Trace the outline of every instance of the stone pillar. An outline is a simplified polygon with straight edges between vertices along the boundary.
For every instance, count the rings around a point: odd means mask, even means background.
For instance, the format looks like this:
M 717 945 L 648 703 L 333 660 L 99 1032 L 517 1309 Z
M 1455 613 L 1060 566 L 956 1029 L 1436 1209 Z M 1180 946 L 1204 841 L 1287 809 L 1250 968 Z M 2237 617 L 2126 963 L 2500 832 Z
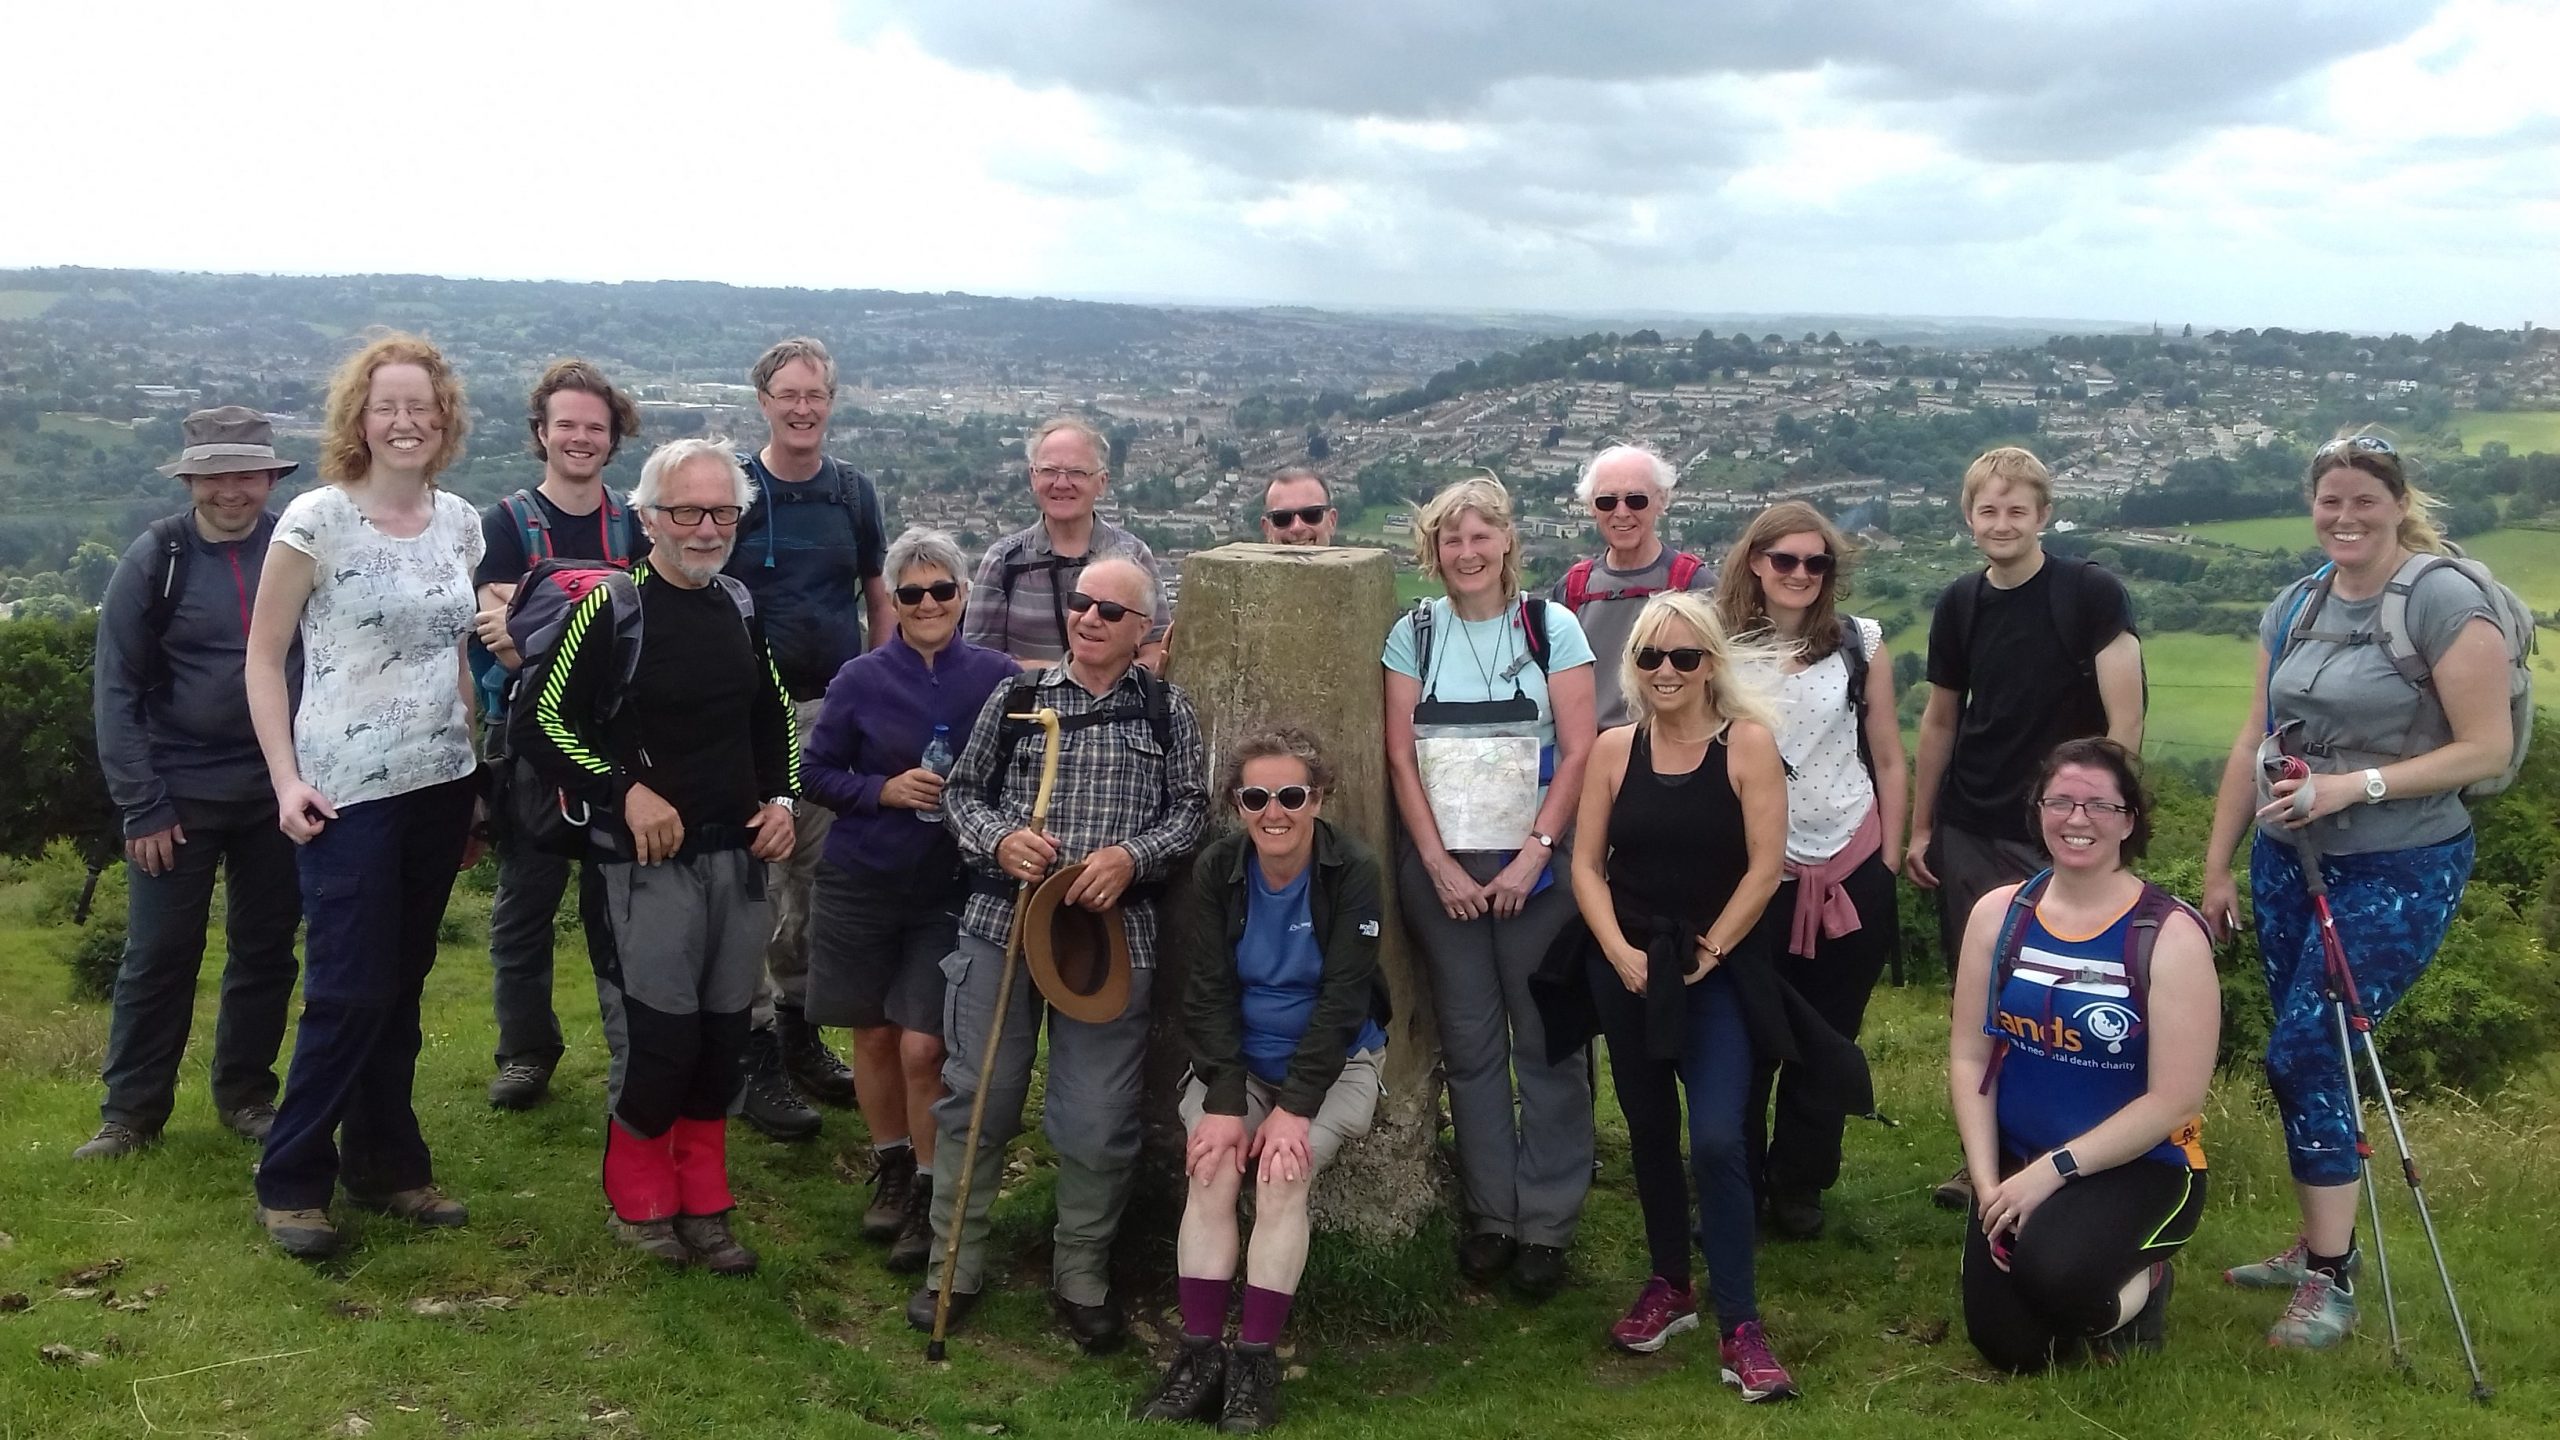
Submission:
M 1312 1202 L 1317 1226 L 1383 1242 L 1410 1235 L 1439 1198 L 1433 1081 L 1439 1050 L 1422 972 L 1399 920 L 1395 894 L 1395 812 L 1384 756 L 1381 648 L 1398 611 L 1393 558 L 1375 549 L 1290 547 L 1240 542 L 1193 555 L 1185 561 L 1168 677 L 1187 691 L 1197 710 L 1212 765 L 1249 729 L 1282 722 L 1304 725 L 1320 738 L 1339 774 L 1339 788 L 1325 800 L 1325 818 L 1368 843 L 1383 860 L 1386 904 L 1380 961 L 1393 1003 L 1382 1101 L 1371 1134 L 1342 1154 L 1320 1179 Z M 1170 928 L 1160 949 L 1155 1038 L 1150 1054 L 1151 1142 L 1174 1147 L 1170 1173 L 1180 1182 L 1180 1128 L 1171 1111 L 1186 1058 L 1176 1022 L 1185 957 L 1224 938 L 1184 935 Z M 1235 823 L 1225 796 L 1212 796 L 1211 827 Z

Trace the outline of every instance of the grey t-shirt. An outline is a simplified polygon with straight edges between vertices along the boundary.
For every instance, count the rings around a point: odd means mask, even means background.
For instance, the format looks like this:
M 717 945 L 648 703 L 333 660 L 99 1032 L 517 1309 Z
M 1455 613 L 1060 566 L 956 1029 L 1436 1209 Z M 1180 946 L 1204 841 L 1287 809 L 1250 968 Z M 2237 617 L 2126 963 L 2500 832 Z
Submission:
M 1630 708 L 1621 690 L 1622 660 L 1638 616 L 1651 595 L 1676 589 L 1709 590 L 1717 583 L 1714 567 L 1701 564 L 1683 587 L 1671 584 L 1671 569 L 1679 552 L 1666 544 L 1652 564 L 1631 571 L 1609 567 L 1605 554 L 1593 560 L 1582 605 L 1574 611 L 1594 654 L 1595 693 L 1598 727 L 1604 729 L 1630 723 Z M 1567 582 L 1559 581 L 1549 597 L 1557 603 L 1567 604 Z
M 2261 619 L 2261 645 L 2270 657 L 2282 652 L 2269 678 L 2269 695 L 2277 724 L 2300 720 L 2302 741 L 2342 752 L 2308 757 L 2314 773 L 2359 776 L 2363 770 L 2439 747 L 2451 734 L 2434 690 L 2413 685 L 2397 673 L 2381 640 L 2285 639 L 2296 602 L 2310 583 L 2307 578 L 2283 589 Z M 2457 792 L 2353 805 L 2312 825 L 2310 834 L 2322 854 L 2372 853 L 2442 843 L 2466 831 L 2471 821 Z M 2442 567 L 2425 574 L 2411 593 L 2408 612 L 2412 637 L 2431 665 L 2441 659 L 2470 618 L 2493 616 L 2479 587 L 2458 571 Z M 2382 595 L 2351 602 L 2332 593 L 2313 623 L 2320 635 L 2376 636 Z M 2293 833 L 2269 826 L 2269 837 L 2290 844 Z M 2265 804 L 2266 784 L 2260 777 L 2260 804 Z

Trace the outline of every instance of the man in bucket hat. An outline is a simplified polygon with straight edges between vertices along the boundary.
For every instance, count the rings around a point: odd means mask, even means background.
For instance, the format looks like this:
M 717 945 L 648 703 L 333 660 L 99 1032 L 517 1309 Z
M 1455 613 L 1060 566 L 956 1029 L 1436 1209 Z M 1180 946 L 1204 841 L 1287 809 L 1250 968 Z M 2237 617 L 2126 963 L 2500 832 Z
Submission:
M 128 549 L 110 582 L 99 614 L 94 675 L 95 725 L 102 768 L 121 817 L 129 877 L 127 941 L 114 989 L 99 1131 L 73 1153 L 88 1159 L 119 1157 L 157 1139 L 170 1113 L 192 1015 L 216 871 L 226 874 L 226 960 L 210 1083 L 221 1124 L 261 1142 L 275 1115 L 277 1058 L 298 967 L 293 947 L 301 912 L 294 846 L 276 825 L 276 801 L 248 715 L 243 676 L 248 622 L 276 518 L 267 505 L 277 481 L 299 467 L 275 454 L 269 421 L 246 407 L 227 406 L 193 413 L 183 423 L 184 452 L 160 471 L 185 483 L 191 507 L 154 524 Z
M 1018 976 L 999 1036 L 952 1287 L 950 1322 L 956 1326 L 976 1300 L 984 1270 L 984 1248 L 1005 1145 L 1021 1128 L 1042 1011 L 1049 1011 L 1044 1128 L 1058 1155 L 1052 1299 L 1075 1341 L 1090 1354 L 1116 1347 L 1127 1326 L 1109 1277 L 1111 1247 L 1129 1193 L 1141 1137 L 1139 1106 L 1157 928 L 1155 889 L 1200 836 L 1207 804 L 1203 738 L 1187 696 L 1134 663 L 1162 609 L 1159 587 L 1141 565 L 1117 556 L 1084 567 L 1060 603 L 1069 617 L 1067 659 L 1018 679 L 989 698 L 943 791 L 948 824 L 974 874 L 957 948 L 946 960 L 946 1094 L 937 1104 L 932 1219 L 936 1237 L 948 1237 L 1019 884 L 1048 882 L 1040 909 L 1041 989 Z M 1030 828 L 1045 749 L 1042 729 L 1003 717 L 1045 708 L 1061 717 L 1055 805 L 1045 835 Z M 940 1253 L 906 1310 L 910 1325 L 930 1331 L 942 1272 Z M 1118 908 L 1120 926 L 1076 924 L 1060 910 L 1100 915 Z

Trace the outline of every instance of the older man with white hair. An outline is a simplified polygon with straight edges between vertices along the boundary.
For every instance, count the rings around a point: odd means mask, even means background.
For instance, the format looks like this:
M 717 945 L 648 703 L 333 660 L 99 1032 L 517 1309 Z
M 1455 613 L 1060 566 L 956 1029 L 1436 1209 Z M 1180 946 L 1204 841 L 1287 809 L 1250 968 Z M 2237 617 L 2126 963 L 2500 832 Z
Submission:
M 1598 725 L 1604 729 L 1629 723 L 1629 707 L 1620 689 L 1618 659 L 1648 597 L 1668 591 L 1711 590 L 1716 582 L 1715 569 L 1696 556 L 1664 545 L 1658 530 L 1678 478 L 1676 469 L 1653 450 L 1633 444 L 1605 448 L 1582 468 L 1575 493 L 1588 506 L 1605 550 L 1601 556 L 1577 561 L 1558 586 L 1553 597 L 1576 615 L 1599 663 L 1594 669 Z

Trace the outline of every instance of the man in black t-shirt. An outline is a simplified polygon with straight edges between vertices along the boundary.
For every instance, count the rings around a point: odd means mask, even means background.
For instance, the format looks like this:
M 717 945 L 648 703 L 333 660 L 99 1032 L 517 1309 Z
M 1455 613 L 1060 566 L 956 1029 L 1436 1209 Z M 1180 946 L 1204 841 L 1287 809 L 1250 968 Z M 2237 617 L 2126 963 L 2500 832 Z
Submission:
M 1943 953 L 1951 976 L 1968 920 L 1981 897 L 1999 886 L 2024 880 L 2049 863 L 2027 805 L 2034 776 L 2050 749 L 2064 740 L 2103 735 L 2139 754 L 2145 718 L 2141 656 L 2127 592 L 2119 579 L 2094 563 L 2046 555 L 2039 537 L 2051 517 L 2050 477 L 2042 462 L 2023 448 L 2001 447 L 1979 457 L 1965 474 L 1961 494 L 1965 520 L 1988 567 L 1951 584 L 1933 615 L 1928 648 L 1928 700 L 1921 720 L 1906 872 L 1913 883 L 1937 892 Z M 1940 1204 L 1962 1210 L 1971 1198 L 1962 1166 L 1935 1194 Z
M 504 680 L 520 663 L 504 629 L 506 608 L 524 574 L 539 560 L 554 557 L 604 561 L 628 570 L 646 545 L 631 510 L 611 494 L 603 473 L 621 443 L 637 433 L 640 419 L 633 402 L 584 359 L 563 359 L 549 366 L 530 396 L 527 416 L 533 451 L 545 466 L 539 486 L 517 492 L 483 510 L 484 557 L 474 577 L 480 604 L 473 664 L 481 680 L 482 706 L 492 725 L 501 724 Z M 552 1004 L 554 916 L 568 882 L 571 861 L 517 842 L 500 846 L 500 870 L 490 923 L 490 954 L 498 1041 L 488 1099 L 493 1107 L 522 1110 L 541 1102 L 563 1050 L 562 1032 Z M 586 916 L 591 946 L 599 927 Z
M 675 441 L 651 456 L 633 499 L 653 541 L 645 565 L 593 592 L 567 624 L 537 693 L 519 699 L 533 710 L 512 728 L 539 772 L 603 816 L 607 836 L 582 881 L 582 904 L 595 918 L 597 992 L 612 1059 L 602 1177 L 617 1240 L 670 1263 L 741 1275 L 758 1260 L 728 1229 L 727 1116 L 741 1089 L 741 1060 L 771 921 L 765 870 L 792 850 L 798 757 L 787 701 L 744 587 L 721 572 L 752 490 L 725 442 Z M 638 634 L 596 617 L 608 608 L 623 615 L 637 601 Z
M 797 336 L 771 346 L 749 372 L 770 436 L 763 448 L 741 457 L 755 499 L 740 527 L 726 571 L 752 591 L 804 745 L 829 685 L 843 664 L 863 651 L 865 619 L 875 642 L 893 633 L 897 622 L 882 573 L 887 540 L 879 500 L 870 480 L 824 450 L 837 379 L 834 361 L 819 340 Z M 749 1045 L 745 1118 L 770 1137 L 799 1138 L 816 1133 L 821 1120 L 793 1088 L 833 1105 L 850 1105 L 854 1098 L 854 1074 L 805 1019 L 811 886 L 833 812 L 806 804 L 799 813 L 795 852 L 773 868 L 774 927 Z

